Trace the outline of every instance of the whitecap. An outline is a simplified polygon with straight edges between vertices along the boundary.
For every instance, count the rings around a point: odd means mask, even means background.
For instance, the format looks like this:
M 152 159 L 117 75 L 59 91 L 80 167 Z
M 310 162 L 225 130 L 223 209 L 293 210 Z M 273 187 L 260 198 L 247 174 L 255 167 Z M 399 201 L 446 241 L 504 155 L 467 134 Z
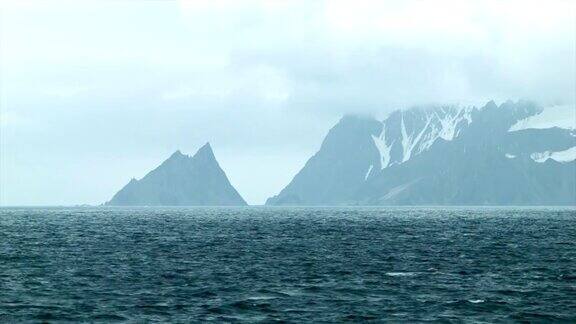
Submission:
M 386 275 L 395 277 L 398 276 L 414 276 L 417 274 L 413 272 L 387 272 Z
M 468 302 L 475 304 L 479 303 L 483 303 L 486 301 L 482 299 L 471 299 L 473 300 L 468 300 Z
M 263 295 L 258 295 L 254 296 L 251 296 L 246 299 L 248 300 L 269 300 L 278 298 L 277 296 Z

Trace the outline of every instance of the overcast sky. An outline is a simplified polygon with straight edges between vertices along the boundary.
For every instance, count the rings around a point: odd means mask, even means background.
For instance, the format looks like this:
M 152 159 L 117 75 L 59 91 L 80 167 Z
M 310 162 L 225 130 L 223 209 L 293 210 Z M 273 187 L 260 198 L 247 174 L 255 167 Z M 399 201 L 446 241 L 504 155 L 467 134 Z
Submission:
M 141 178 L 177 149 L 190 155 L 209 140 L 220 163 L 233 184 L 249 203 L 260 204 L 283 188 L 318 148 L 326 132 L 345 113 L 365 113 L 384 116 L 389 110 L 427 103 L 478 103 L 487 101 L 524 98 L 549 103 L 574 103 L 576 60 L 576 1 L 359 1 L 243 1 L 239 0 L 171 1 L 13 1 L 2 1 L 0 41 L 0 205 L 98 204 L 106 201 L 133 177 Z

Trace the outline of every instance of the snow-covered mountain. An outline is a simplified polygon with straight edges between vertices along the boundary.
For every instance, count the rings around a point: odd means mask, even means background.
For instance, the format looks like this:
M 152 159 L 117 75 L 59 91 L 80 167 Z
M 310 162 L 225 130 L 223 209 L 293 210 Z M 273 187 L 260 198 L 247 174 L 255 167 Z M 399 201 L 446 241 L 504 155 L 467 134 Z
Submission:
M 573 106 L 541 107 L 533 103 L 524 101 L 514 102 L 509 101 L 499 106 L 491 101 L 483 107 L 452 106 L 421 107 L 395 111 L 382 121 L 363 116 L 345 116 L 327 135 L 320 149 L 286 187 L 276 196 L 268 199 L 267 205 L 409 205 L 419 204 L 442 205 L 576 205 L 576 112 Z
M 140 180 L 133 179 L 117 193 L 113 197 L 106 205 L 121 206 L 237 206 L 247 204 L 230 183 L 226 175 L 217 162 L 209 143 L 207 143 L 192 157 L 182 154 L 179 150 L 174 153 L 158 167 L 150 172 Z

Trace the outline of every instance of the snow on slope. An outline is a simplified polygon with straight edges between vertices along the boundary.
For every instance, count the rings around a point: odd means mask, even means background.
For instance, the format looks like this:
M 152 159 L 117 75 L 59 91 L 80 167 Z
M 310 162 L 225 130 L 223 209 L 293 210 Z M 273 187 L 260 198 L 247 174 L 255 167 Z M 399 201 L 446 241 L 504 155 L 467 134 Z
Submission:
M 370 165 L 368 170 L 367 171 L 365 175 L 364 180 L 368 180 L 367 179 L 371 172 L 373 168 L 373 165 Z
M 442 107 L 442 111 L 444 114 L 443 118 L 435 112 L 436 116 L 440 122 L 442 127 L 439 132 L 439 136 L 445 140 L 450 141 L 454 139 L 458 135 L 459 129 L 457 129 L 457 125 L 463 120 L 466 120 L 467 124 L 470 124 L 472 120 L 471 121 L 470 109 L 462 108 L 458 109 L 455 114 L 446 113 Z
M 403 157 L 402 162 L 408 161 L 411 157 L 414 149 L 419 143 L 423 135 L 429 127 L 432 117 L 429 115 L 426 116 L 426 124 L 414 139 L 415 132 L 409 135 L 407 134 L 403 115 L 402 113 L 401 126 L 402 141 L 403 153 Z
M 543 163 L 550 159 L 563 163 L 567 163 L 576 160 L 576 146 L 563 151 L 551 152 L 549 151 L 532 153 L 530 156 L 535 162 L 539 163 Z
M 441 113 L 439 116 L 438 111 L 433 111 L 436 118 L 436 122 L 430 124 L 431 129 L 423 139 L 419 147 L 418 153 L 428 150 L 437 139 L 441 138 L 447 141 L 451 141 L 459 135 L 460 129 L 458 126 L 461 122 L 465 121 L 467 126 L 472 122 L 471 115 L 472 107 L 454 107 L 450 108 L 446 111 L 445 107 L 441 107 Z
M 509 128 L 509 132 L 512 132 L 527 129 L 544 129 L 556 127 L 567 129 L 576 129 L 576 107 L 573 105 L 558 105 L 556 106 L 550 106 L 543 109 L 543 111 L 538 114 L 528 117 L 519 121 Z
M 390 153 L 392 146 L 393 142 L 390 146 L 386 144 L 386 139 L 385 135 L 386 131 L 386 126 L 384 123 L 383 128 L 381 133 L 378 137 L 372 136 L 374 143 L 380 154 L 380 168 L 382 169 L 386 168 L 389 164 L 391 158 Z
M 444 106 L 433 108 L 420 110 L 423 115 L 424 124 L 418 128 L 408 130 L 404 121 L 404 115 L 411 111 L 401 111 L 401 119 L 392 119 L 389 118 L 383 121 L 383 129 L 381 134 L 377 137 L 373 136 L 374 144 L 380 153 L 381 169 L 383 169 L 394 163 L 403 163 L 407 161 L 412 157 L 426 151 L 440 138 L 447 141 L 451 141 L 458 136 L 462 127 L 471 124 L 471 113 L 474 107 L 468 106 Z M 387 128 L 392 122 L 400 123 L 400 138 L 387 140 L 385 134 Z M 391 150 L 394 145 L 401 145 L 402 156 L 391 164 L 392 158 L 390 154 Z

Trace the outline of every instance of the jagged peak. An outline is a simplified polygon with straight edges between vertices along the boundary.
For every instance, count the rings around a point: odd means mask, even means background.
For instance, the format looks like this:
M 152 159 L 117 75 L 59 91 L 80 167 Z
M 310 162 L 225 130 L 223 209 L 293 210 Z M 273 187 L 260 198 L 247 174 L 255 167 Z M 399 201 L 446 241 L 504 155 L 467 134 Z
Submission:
M 230 183 L 226 175 L 215 159 L 210 144 L 206 143 L 197 151 L 193 157 L 183 154 L 180 150 L 176 150 L 168 159 L 144 176 L 141 180 L 131 179 L 128 185 L 122 188 L 107 204 L 112 205 L 148 205 L 152 206 L 175 205 L 183 206 L 212 205 L 246 205 L 246 203 Z
M 183 154 L 180 150 L 176 150 L 165 162 L 174 161 L 179 161 L 184 160 L 190 157 L 186 156 L 188 155 Z
M 179 164 L 182 162 L 180 161 L 184 161 L 188 158 L 190 158 L 188 156 L 183 154 L 180 150 L 177 150 L 169 156 L 160 166 Z
M 185 156 L 179 149 L 175 151 L 170 157 L 170 158 L 185 157 Z
M 205 149 L 207 149 L 212 150 L 210 142 L 206 142 L 200 149 L 200 150 Z
M 203 157 L 215 159 L 213 151 L 209 142 L 206 142 L 196 153 L 193 157 L 196 158 L 201 158 Z

